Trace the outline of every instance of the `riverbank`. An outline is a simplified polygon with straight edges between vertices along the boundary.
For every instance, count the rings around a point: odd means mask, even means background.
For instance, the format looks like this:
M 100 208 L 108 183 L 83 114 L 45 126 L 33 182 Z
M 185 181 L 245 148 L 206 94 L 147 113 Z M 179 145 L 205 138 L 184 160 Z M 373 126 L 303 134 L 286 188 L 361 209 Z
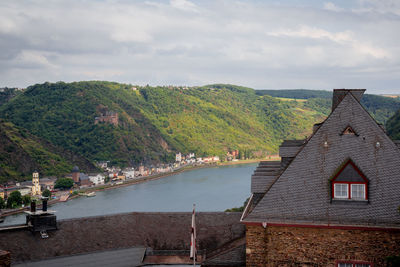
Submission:
M 163 178 L 170 176 L 179 174 L 188 171 L 205 168 L 211 168 L 221 166 L 235 165 L 256 163 L 261 160 L 241 160 L 239 161 L 235 161 L 225 162 L 217 164 L 215 163 L 211 164 L 193 165 L 185 166 L 179 169 L 172 172 L 156 174 L 157 175 L 146 176 L 124 181 L 122 184 L 110 184 L 102 185 L 95 187 L 85 188 L 77 190 L 75 194 L 71 194 L 67 201 L 73 199 L 80 197 L 79 193 L 87 193 L 99 191 L 102 191 L 119 188 L 142 183 Z M 3 211 L 0 217 L 4 217 L 24 212 L 24 211 L 29 210 L 29 206 L 15 210 Z M 61 202 L 58 197 L 57 199 L 53 199 L 48 202 L 49 206 Z M 42 205 L 38 205 L 39 208 Z
M 229 166 L 219 166 L 215 165 L 193 170 L 195 166 L 171 175 L 130 186 L 124 186 L 120 185 L 108 189 L 99 187 L 95 197 L 73 197 L 71 201 L 63 202 L 59 202 L 50 206 L 48 210 L 53 210 L 59 220 L 93 216 L 98 216 L 130 212 L 187 212 L 192 211 L 192 204 L 196 204 L 196 210 L 206 212 L 222 212 L 229 208 L 241 206 L 245 200 L 249 195 L 249 191 L 251 184 L 251 175 L 257 167 L 257 163 L 241 164 Z M 20 213 L 14 215 L 5 217 L 4 223 L 0 225 L 5 226 L 25 223 L 25 213 Z

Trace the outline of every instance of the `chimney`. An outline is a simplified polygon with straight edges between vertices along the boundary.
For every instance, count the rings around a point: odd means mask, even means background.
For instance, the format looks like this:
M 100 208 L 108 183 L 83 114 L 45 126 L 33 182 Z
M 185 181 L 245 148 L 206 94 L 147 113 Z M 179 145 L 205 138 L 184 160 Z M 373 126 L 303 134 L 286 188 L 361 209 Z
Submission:
M 36 212 L 36 202 L 35 201 L 31 201 L 30 206 L 30 211 L 32 212 Z
M 42 200 L 42 210 L 43 212 L 47 212 L 47 206 L 48 202 L 47 204 L 48 198 L 47 197 L 43 197 Z
M 332 103 L 332 111 L 335 109 L 347 94 L 350 93 L 360 102 L 363 95 L 366 90 L 367 89 L 334 89 Z

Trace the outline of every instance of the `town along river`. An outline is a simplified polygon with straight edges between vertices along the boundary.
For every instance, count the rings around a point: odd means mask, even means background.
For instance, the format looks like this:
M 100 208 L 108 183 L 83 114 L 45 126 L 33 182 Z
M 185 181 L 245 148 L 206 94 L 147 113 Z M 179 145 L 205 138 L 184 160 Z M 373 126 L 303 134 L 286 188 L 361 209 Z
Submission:
M 103 215 L 126 212 L 153 212 L 192 211 L 192 204 L 196 204 L 196 211 L 223 211 L 229 208 L 238 207 L 242 206 L 246 198 L 250 196 L 250 187 L 251 175 L 258 164 L 254 163 L 252 164 L 241 164 L 197 169 L 138 184 L 97 192 L 95 197 L 81 197 L 70 200 L 66 202 L 60 202 L 49 207 L 49 210 L 54 210 L 58 219 L 63 219 Z M 14 224 L 25 223 L 25 214 L 19 214 L 6 217 L 4 222 L 0 226 Z

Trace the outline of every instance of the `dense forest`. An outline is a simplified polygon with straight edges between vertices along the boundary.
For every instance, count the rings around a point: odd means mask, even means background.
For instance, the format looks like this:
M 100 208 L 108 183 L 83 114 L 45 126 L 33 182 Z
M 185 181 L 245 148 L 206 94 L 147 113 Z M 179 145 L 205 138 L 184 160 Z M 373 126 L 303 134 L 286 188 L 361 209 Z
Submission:
M 23 93 L 22 92 L 22 90 L 18 90 L 17 88 L 10 88 L 4 87 L 6 88 L 0 88 L 0 106 L 19 94 Z
M 29 176 L 35 170 L 48 175 L 58 176 L 66 173 L 70 171 L 73 165 L 77 165 L 81 166 L 83 170 L 90 171 L 96 170 L 96 167 L 89 161 L 61 148 L 56 147 L 50 143 L 40 139 L 29 133 L 26 129 L 16 126 L 11 123 L 0 120 L 0 184 L 10 179 L 24 180 L 25 176 Z
M 392 138 L 396 140 L 400 140 L 400 110 L 398 110 L 388 121 L 386 126 L 387 132 Z
M 312 125 L 323 120 L 330 112 L 331 99 L 321 95 L 332 93 L 323 91 L 295 91 L 274 96 L 249 88 L 231 85 L 218 84 L 199 87 L 163 87 L 137 86 L 109 82 L 92 81 L 68 83 L 63 82 L 38 84 L 29 87 L 22 92 L 8 97 L 4 104 L 0 106 L 0 117 L 8 128 L 13 127 L 29 134 L 29 139 L 42 140 L 39 144 L 44 144 L 39 150 L 46 150 L 46 143 L 52 147 L 47 157 L 56 159 L 62 149 L 91 162 L 106 160 L 121 166 L 136 165 L 140 163 L 169 162 L 174 161 L 174 153 L 179 151 L 183 153 L 194 152 L 197 156 L 218 155 L 222 157 L 230 150 L 237 149 L 252 157 L 258 157 L 277 152 L 279 145 L 283 139 L 304 138 L 311 133 Z M 366 95 L 362 105 L 382 124 L 400 108 L 399 100 L 372 95 Z M 118 114 L 118 123 L 114 124 L 95 119 L 112 113 Z M 60 159 L 55 166 L 60 172 L 71 167 L 72 161 L 67 159 Z M 12 167 L 8 167 L 8 173 L 16 175 L 24 172 Z M 3 157 L 0 161 L 0 166 L 12 166 Z M 54 169 L 45 170 L 43 165 L 44 174 L 58 174 Z

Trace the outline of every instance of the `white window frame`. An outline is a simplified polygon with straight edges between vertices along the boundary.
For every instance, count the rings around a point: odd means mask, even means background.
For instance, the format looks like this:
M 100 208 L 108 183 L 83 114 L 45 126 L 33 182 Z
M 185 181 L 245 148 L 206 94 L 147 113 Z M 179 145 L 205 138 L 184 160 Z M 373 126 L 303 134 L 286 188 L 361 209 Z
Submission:
M 335 183 L 334 186 L 334 198 L 337 199 L 348 199 L 349 197 L 349 184 L 345 183 Z M 342 187 L 344 184 L 346 187 L 346 194 L 347 192 L 346 196 L 338 196 L 337 193 L 339 190 L 337 190 L 337 186 L 340 185 Z M 341 189 L 340 191 L 342 191 Z
M 366 185 L 364 184 L 351 184 L 351 199 L 361 200 L 365 200 L 366 198 Z M 362 186 L 363 188 L 363 196 L 361 197 L 354 197 L 353 190 L 353 186 Z

